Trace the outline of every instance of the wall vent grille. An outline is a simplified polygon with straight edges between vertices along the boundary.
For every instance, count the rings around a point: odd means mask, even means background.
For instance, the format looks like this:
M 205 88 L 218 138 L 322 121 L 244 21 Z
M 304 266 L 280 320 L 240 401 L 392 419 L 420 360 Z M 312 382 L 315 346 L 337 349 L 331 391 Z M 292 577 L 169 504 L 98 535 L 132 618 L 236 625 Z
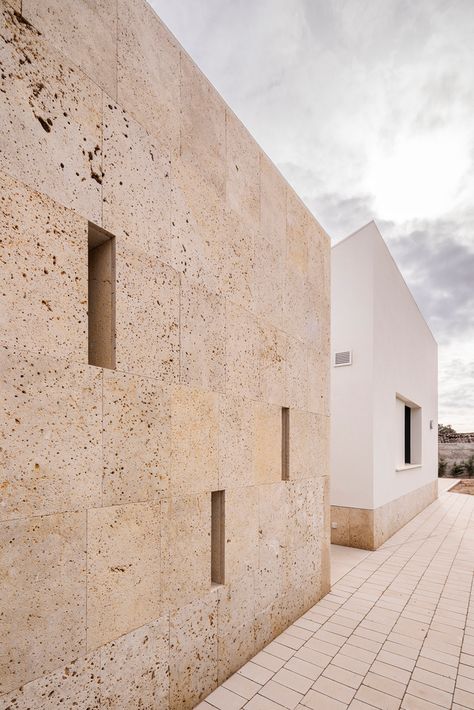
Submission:
M 346 351 L 340 351 L 335 353 L 334 360 L 334 365 L 335 367 L 351 365 L 352 363 L 352 351 L 348 350 Z

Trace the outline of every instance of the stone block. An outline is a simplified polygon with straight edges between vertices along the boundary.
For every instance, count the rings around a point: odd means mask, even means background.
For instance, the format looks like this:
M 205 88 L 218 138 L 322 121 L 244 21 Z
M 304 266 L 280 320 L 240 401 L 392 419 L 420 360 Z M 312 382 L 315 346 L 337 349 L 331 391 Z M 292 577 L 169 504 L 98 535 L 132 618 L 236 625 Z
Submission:
M 150 134 L 155 136 L 176 155 L 179 150 L 180 63 L 180 50 L 178 44 L 149 5 L 141 0 L 118 0 L 118 41 L 117 45 L 118 77 L 118 100 Z
M 224 207 L 221 199 L 213 186 L 204 177 L 192 160 L 181 157 L 172 163 L 171 198 L 171 265 L 191 282 L 197 283 L 212 292 L 218 292 L 220 288 L 220 277 L 222 270 L 222 264 L 224 220 Z
M 258 146 L 250 135 L 248 131 L 232 111 L 226 108 L 226 198 L 228 208 L 237 214 L 244 223 L 254 227 L 259 224 L 260 210 L 260 152 Z
M 2 413 L 0 429 L 2 441 L 2 458 L 0 519 L 8 519 L 82 509 L 101 503 L 101 410 L 102 378 L 100 369 L 1 347 L 0 352 L 0 370 L 2 381 L 0 398 Z
M 322 430 L 321 416 L 316 414 L 295 409 L 290 409 L 290 435 L 289 439 L 290 451 L 289 457 L 290 463 L 290 479 L 297 479 L 309 478 L 320 475 L 327 475 L 327 468 L 323 468 L 323 458 L 326 447 L 326 442 L 321 434 Z M 327 463 L 324 456 L 324 462 L 327 467 Z
M 308 368 L 308 349 L 303 342 L 292 337 L 288 337 L 287 352 L 287 366 L 286 371 L 287 381 L 286 390 L 288 406 L 302 410 L 308 410 L 309 386 L 309 382 L 313 377 L 313 373 L 309 373 Z
M 101 91 L 90 79 L 42 40 L 37 30 L 22 20 L 4 2 L 1 6 L 3 29 L 0 47 L 0 87 L 3 107 L 0 116 L 0 152 L 11 176 L 40 191 L 97 224 L 101 223 L 101 184 L 102 180 L 101 131 L 102 114 Z
M 287 194 L 286 196 L 287 185 L 276 167 L 269 159 L 266 155 L 262 153 L 260 161 L 260 230 L 263 238 L 280 252 L 286 253 L 286 221 L 287 217 L 286 206 Z
M 282 424 L 281 407 L 256 402 L 255 407 L 254 452 L 254 479 L 257 484 L 270 483 L 280 481 L 282 476 Z
M 225 192 L 226 160 L 225 145 L 225 105 L 222 99 L 207 79 L 185 52 L 181 52 L 181 95 L 180 154 L 186 158 L 191 159 L 199 168 L 206 180 L 212 184 L 219 196 L 223 199 Z
M 0 665 L 0 693 L 6 693 L 65 664 L 86 652 L 86 601 L 84 592 L 86 569 L 86 512 L 41 516 L 0 523 L 0 597 L 2 601 L 2 653 Z
M 288 338 L 279 330 L 273 327 L 267 326 L 261 326 L 261 347 L 258 358 L 261 370 L 261 384 L 262 398 L 265 402 L 281 406 L 286 404 L 287 398 L 287 368 Z
M 104 166 L 103 191 L 103 227 L 116 236 L 118 247 L 145 252 L 150 256 L 155 256 L 168 263 L 170 258 L 170 202 L 171 188 L 169 151 L 156 138 L 152 136 L 123 109 L 105 97 L 104 108 L 103 162 Z
M 103 432 L 102 436 L 104 469 L 103 476 L 103 506 L 138 501 L 151 501 L 166 497 L 169 491 L 170 445 L 171 419 L 170 410 L 171 399 L 169 389 L 152 379 L 136 375 L 108 370 L 104 370 L 103 381 Z
M 285 325 L 284 311 L 285 283 L 285 250 L 277 243 L 269 241 L 257 232 L 254 239 L 255 247 L 253 270 L 254 312 L 265 321 L 282 330 Z
M 101 707 L 119 710 L 126 708 L 167 708 L 169 697 L 169 668 L 168 664 L 169 648 L 169 617 L 165 616 L 149 624 L 143 626 L 103 646 L 100 651 L 102 661 L 100 678 L 101 698 Z
M 255 485 L 249 487 L 228 489 L 225 493 L 225 577 L 226 583 L 232 582 L 253 571 L 258 568 L 258 538 L 259 534 L 258 515 L 258 489 Z
M 39 0 L 23 0 L 21 10 L 24 17 L 41 32 L 42 36 L 77 66 L 112 97 L 116 96 L 117 73 L 116 69 L 117 59 L 117 17 L 115 0 Z
M 216 687 L 218 678 L 217 629 L 217 612 L 220 588 L 215 588 L 204 598 L 198 599 L 170 614 L 170 708 L 190 710 L 203 699 Z
M 61 707 L 68 708 L 88 708 L 88 710 L 99 710 L 101 707 L 100 686 L 101 667 L 100 650 L 86 656 L 65 662 L 61 667 L 54 671 L 31 681 L 0 697 L 0 710 L 56 710 Z
M 116 357 L 117 369 L 155 378 L 164 383 L 177 382 L 179 378 L 179 276 L 174 270 L 160 262 L 154 257 L 139 251 L 118 251 L 116 259 Z
M 227 209 L 224 215 L 223 235 L 221 287 L 224 293 L 229 300 L 252 312 L 254 308 L 255 297 L 254 280 L 254 262 L 256 229 L 244 222 L 239 214 Z
M 282 481 L 268 485 L 258 487 L 259 551 L 259 569 L 255 576 L 256 613 L 260 613 L 272 607 L 276 600 L 281 597 L 283 589 L 282 585 L 284 573 L 284 552 L 286 545 L 286 519 L 282 511 L 286 511 L 287 503 L 287 482 Z M 280 510 L 280 515 L 274 512 Z
M 237 396 L 227 394 L 219 396 L 219 489 L 227 489 L 254 484 L 253 452 L 255 417 L 255 406 L 253 401 Z
M 161 613 L 161 590 L 160 556 L 161 526 L 160 503 L 138 503 L 88 510 L 87 628 L 87 641 L 89 651 L 159 617 Z
M 225 390 L 225 333 L 226 325 L 225 302 L 222 296 L 211 293 L 202 287 L 191 283 L 182 277 L 181 281 L 180 304 L 180 346 L 181 350 L 180 365 L 180 381 L 184 384 L 211 390 L 215 392 Z
M 308 381 L 307 391 L 308 389 L 307 403 L 309 411 L 329 416 L 329 402 L 330 404 L 329 390 L 330 382 L 329 357 L 321 352 L 312 348 L 308 348 L 307 353 Z
M 87 362 L 87 222 L 70 210 L 66 210 L 50 199 L 37 193 L 22 183 L 0 173 L 0 228 L 2 233 L 0 278 L 1 296 L 0 341 L 32 351 L 67 358 L 73 356 Z
M 163 518 L 162 561 L 162 597 L 165 608 L 175 608 L 187 604 L 195 598 L 207 594 L 211 585 L 211 499 L 209 494 L 205 493 L 196 496 L 173 498 L 162 503 Z
M 194 389 L 180 385 L 173 388 L 171 408 L 171 448 L 170 489 L 172 496 L 182 496 L 200 492 L 217 490 L 218 482 L 218 395 L 208 391 Z
M 226 362 L 227 390 L 229 394 L 246 397 L 250 399 L 260 399 L 262 391 L 261 384 L 259 354 L 262 349 L 262 331 L 255 317 L 244 309 L 228 301 L 226 307 L 227 326 L 226 331 Z
M 254 581 L 251 573 L 222 588 L 218 608 L 218 680 L 220 684 L 256 654 L 255 635 Z

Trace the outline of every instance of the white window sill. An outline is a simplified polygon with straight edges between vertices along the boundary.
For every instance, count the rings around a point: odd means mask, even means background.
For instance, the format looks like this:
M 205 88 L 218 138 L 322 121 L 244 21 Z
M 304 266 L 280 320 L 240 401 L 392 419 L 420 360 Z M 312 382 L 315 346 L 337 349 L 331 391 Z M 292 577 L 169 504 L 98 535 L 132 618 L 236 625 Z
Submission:
M 407 465 L 400 466 L 396 468 L 396 470 L 397 472 L 402 471 L 415 469 L 423 467 L 422 466 L 422 464 L 405 464 Z

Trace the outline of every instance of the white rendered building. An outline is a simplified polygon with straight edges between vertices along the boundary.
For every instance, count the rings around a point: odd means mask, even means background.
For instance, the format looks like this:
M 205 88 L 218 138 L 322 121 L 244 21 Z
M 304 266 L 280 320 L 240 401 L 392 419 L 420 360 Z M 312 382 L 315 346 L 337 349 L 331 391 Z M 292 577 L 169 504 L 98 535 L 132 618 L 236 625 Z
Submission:
M 376 224 L 372 222 L 332 247 L 332 380 L 331 389 L 332 423 L 332 466 L 331 489 L 332 542 L 367 549 L 375 549 L 437 497 L 437 344 L 383 239 Z

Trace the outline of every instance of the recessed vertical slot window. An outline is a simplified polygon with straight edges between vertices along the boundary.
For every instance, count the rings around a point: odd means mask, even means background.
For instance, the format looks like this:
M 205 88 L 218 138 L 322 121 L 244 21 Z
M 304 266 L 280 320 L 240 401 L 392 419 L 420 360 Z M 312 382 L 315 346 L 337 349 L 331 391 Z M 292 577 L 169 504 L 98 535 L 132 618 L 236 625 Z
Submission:
M 289 480 L 290 474 L 290 455 L 289 448 L 290 426 L 290 410 L 286 407 L 282 407 L 282 443 L 281 447 L 282 459 L 282 480 Z
M 404 458 L 405 464 L 412 464 L 411 445 L 411 408 L 405 404 L 404 413 Z
M 211 495 L 211 584 L 224 584 L 225 578 L 225 491 L 214 491 Z
M 88 361 L 90 365 L 112 369 L 115 367 L 115 237 L 93 223 L 89 223 L 88 238 Z

